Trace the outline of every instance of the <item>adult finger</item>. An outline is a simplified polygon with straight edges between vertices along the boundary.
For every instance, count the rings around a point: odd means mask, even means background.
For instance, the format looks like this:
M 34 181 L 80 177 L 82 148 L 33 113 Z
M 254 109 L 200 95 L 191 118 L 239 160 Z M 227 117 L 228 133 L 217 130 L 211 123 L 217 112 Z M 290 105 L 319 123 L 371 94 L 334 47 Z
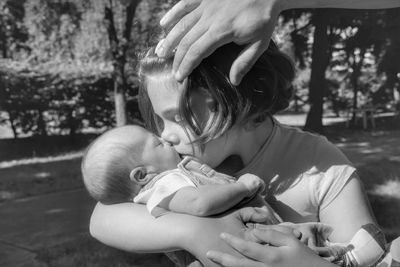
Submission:
M 252 260 L 244 258 L 240 258 L 224 253 L 217 251 L 208 251 L 206 255 L 210 260 L 222 266 L 229 267 L 244 267 L 242 266 L 251 267 L 262 267 L 265 266 L 261 263 L 252 261 Z
M 232 65 L 230 72 L 230 77 L 231 83 L 235 85 L 239 85 L 243 77 L 244 77 L 264 51 L 268 48 L 268 42 L 261 40 L 247 45 L 244 49 L 235 60 Z
M 199 6 L 201 2 L 201 0 L 181 0 L 176 4 L 161 18 L 160 22 L 160 26 L 164 28 L 169 28 L 176 24 L 183 17 L 187 14 L 189 13 Z
M 194 68 L 198 66 L 203 59 L 211 54 L 219 47 L 231 41 L 230 33 L 224 33 L 218 30 L 214 30 L 208 29 L 206 32 L 204 28 L 204 34 L 199 38 L 194 29 L 192 29 L 182 40 L 178 47 L 175 55 L 173 68 L 176 72 L 176 79 L 180 81 L 187 77 L 191 73 Z M 201 21 L 199 21 L 197 25 L 202 25 Z
M 253 259 L 257 261 L 264 262 L 268 262 L 268 255 L 271 253 L 267 253 L 276 249 L 277 248 L 271 247 L 267 247 L 269 246 L 259 244 L 254 242 L 248 241 L 242 239 L 229 234 L 223 233 L 222 232 L 221 237 L 228 245 L 229 245 L 240 253 L 248 258 Z
M 167 35 L 158 49 L 157 54 L 160 57 L 164 57 L 172 52 L 180 42 L 187 32 L 191 30 L 198 21 L 200 17 L 199 13 L 194 11 L 181 19 L 173 28 Z M 197 31 L 196 34 L 200 34 Z
M 254 225 L 254 228 L 260 230 L 273 230 L 278 231 L 282 233 L 294 236 L 296 238 L 301 238 L 301 232 L 297 230 L 284 225 L 271 225 L 259 224 L 259 223 Z
M 266 243 L 276 247 L 285 246 L 290 246 L 295 244 L 299 241 L 292 235 L 284 233 L 271 229 L 266 229 L 262 230 L 258 229 L 254 229 L 254 235 L 261 240 L 262 240 Z

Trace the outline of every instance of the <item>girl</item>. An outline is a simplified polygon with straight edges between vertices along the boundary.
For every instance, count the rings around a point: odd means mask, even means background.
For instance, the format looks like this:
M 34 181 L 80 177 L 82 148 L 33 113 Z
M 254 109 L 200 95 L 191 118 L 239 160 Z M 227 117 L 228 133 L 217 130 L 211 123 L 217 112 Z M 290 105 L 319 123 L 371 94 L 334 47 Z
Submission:
M 152 48 L 140 63 L 140 105 L 143 116 L 151 129 L 172 145 L 181 156 L 192 155 L 221 172 L 237 176 L 247 172 L 256 174 L 268 184 L 268 200 L 285 222 L 322 222 L 332 226 L 335 230 L 330 237 L 331 242 L 347 242 L 362 225 L 374 222 L 360 181 L 350 163 L 343 154 L 323 137 L 281 125 L 273 118 L 273 114 L 287 107 L 292 91 L 291 82 L 294 76 L 294 69 L 290 60 L 272 43 L 237 87 L 229 83 L 229 69 L 233 61 L 244 48 L 234 44 L 224 45 L 203 61 L 183 83 L 177 83 L 171 70 L 173 58 L 159 58 Z M 248 209 L 211 218 L 203 218 L 171 213 L 155 220 L 150 217 L 142 206 L 130 203 L 108 206 L 97 204 L 91 219 L 91 234 L 104 243 L 124 250 L 138 252 L 153 252 L 183 249 L 188 251 L 209 267 L 215 264 L 206 258 L 206 252 L 211 249 L 241 256 L 219 239 L 219 233 L 224 232 L 245 237 L 248 232 L 243 224 L 251 220 L 260 220 L 259 216 Z M 305 248 L 297 246 L 292 249 L 291 257 L 278 257 L 279 249 L 273 251 L 279 264 L 287 266 L 310 266 L 311 262 L 323 266 L 332 266 Z M 269 180 L 276 175 L 277 179 Z

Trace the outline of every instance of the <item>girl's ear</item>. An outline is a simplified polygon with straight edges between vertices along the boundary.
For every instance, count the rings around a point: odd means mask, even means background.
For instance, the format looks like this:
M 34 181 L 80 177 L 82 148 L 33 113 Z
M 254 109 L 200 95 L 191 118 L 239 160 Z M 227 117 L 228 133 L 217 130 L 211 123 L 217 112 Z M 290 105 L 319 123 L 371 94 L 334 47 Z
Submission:
M 147 171 L 146 167 L 142 166 L 141 166 L 133 169 L 130 173 L 130 180 L 135 183 L 140 185 L 144 185 L 148 183 L 150 177 L 147 175 Z

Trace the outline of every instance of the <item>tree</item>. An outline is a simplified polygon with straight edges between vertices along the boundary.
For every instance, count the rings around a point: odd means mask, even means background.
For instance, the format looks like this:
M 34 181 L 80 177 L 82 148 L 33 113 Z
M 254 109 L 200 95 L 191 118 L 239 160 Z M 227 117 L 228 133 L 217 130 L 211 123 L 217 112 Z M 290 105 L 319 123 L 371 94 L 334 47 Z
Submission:
M 312 21 L 315 26 L 314 35 L 314 40 L 312 50 L 311 74 L 309 88 L 309 100 L 310 108 L 304 128 L 305 130 L 314 131 L 319 133 L 323 132 L 322 116 L 323 112 L 323 98 L 326 85 L 325 73 L 330 60 L 328 30 L 328 23 L 329 14 L 327 10 L 319 9 L 314 12 Z

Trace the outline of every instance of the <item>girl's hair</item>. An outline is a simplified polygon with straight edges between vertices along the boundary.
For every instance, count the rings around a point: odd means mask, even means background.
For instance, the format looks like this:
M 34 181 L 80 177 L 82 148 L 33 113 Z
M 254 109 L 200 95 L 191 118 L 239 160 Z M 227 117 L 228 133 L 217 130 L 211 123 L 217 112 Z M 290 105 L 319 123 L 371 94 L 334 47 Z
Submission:
M 294 76 L 294 66 L 289 58 L 279 50 L 272 40 L 268 48 L 244 77 L 238 86 L 233 86 L 229 79 L 230 66 L 245 47 L 231 43 L 221 47 L 208 57 L 203 60 L 200 64 L 189 76 L 184 86 L 179 105 L 179 112 L 184 121 L 194 133 L 198 134 L 198 142 L 205 143 L 224 134 L 235 125 L 248 122 L 259 123 L 263 121 L 270 115 L 287 108 L 293 92 L 292 83 Z M 140 81 L 139 94 L 139 107 L 148 128 L 154 132 L 160 134 L 160 124 L 157 117 L 154 113 L 147 91 L 148 77 L 164 74 L 173 78 L 171 72 L 173 60 L 173 56 L 166 58 L 161 58 L 156 55 L 154 46 L 141 59 L 139 65 L 139 77 Z M 211 111 L 213 115 L 205 122 L 199 120 L 191 106 L 191 95 L 197 90 L 204 90 L 212 99 L 215 105 Z

